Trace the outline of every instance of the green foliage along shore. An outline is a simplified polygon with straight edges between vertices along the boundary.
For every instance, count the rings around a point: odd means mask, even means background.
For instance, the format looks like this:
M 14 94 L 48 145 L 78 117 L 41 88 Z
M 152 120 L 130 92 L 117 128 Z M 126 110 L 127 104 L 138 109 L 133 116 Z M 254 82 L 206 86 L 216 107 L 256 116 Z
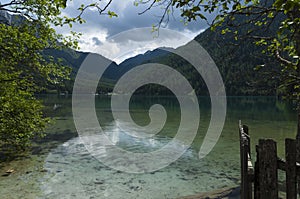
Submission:
M 28 11 L 26 15 L 11 15 L 2 10 L 10 8 L 4 4 L 0 5 L 0 12 L 1 16 L 0 25 L 0 112 L 0 139 L 1 155 L 6 154 L 10 155 L 18 154 L 18 151 L 26 150 L 30 144 L 32 139 L 37 137 L 41 137 L 45 128 L 49 122 L 49 118 L 44 117 L 43 112 L 43 106 L 41 102 L 34 97 L 35 93 L 41 91 L 48 85 L 60 85 L 63 79 L 68 78 L 70 70 L 59 63 L 52 61 L 54 57 L 48 56 L 44 56 L 42 52 L 48 48 L 57 48 L 57 40 L 59 37 L 54 30 L 49 24 L 50 17 L 54 17 L 58 15 L 60 6 L 45 2 L 36 3 L 27 1 L 17 5 Z

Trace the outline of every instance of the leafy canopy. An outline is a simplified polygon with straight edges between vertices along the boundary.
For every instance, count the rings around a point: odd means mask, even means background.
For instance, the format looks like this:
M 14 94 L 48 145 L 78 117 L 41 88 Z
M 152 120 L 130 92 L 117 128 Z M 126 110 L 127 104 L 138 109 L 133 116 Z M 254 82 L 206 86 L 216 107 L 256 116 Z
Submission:
M 247 38 L 254 39 L 256 44 L 264 47 L 263 53 L 273 56 L 283 67 L 279 75 L 281 79 L 281 88 L 285 90 L 286 96 L 295 99 L 300 98 L 300 64 L 299 60 L 300 50 L 300 1 L 292 0 L 216 0 L 151 0 L 136 0 L 134 5 L 144 4 L 149 5 L 145 12 L 153 7 L 160 6 L 163 10 L 160 21 L 154 27 L 154 29 L 159 27 L 166 22 L 168 22 L 170 13 L 175 9 L 180 9 L 184 22 L 187 23 L 193 20 L 206 20 L 213 30 L 225 23 L 226 27 L 222 32 L 224 34 L 233 34 L 236 41 L 243 40 Z M 265 37 L 263 33 L 269 30 L 273 23 L 280 21 L 279 29 L 274 30 L 274 36 Z M 206 18 L 205 13 L 216 13 L 215 19 L 211 22 Z M 241 32 L 236 28 L 246 25 L 251 28 Z M 246 16 L 246 20 L 240 20 L 241 16 Z
M 90 7 L 96 7 L 100 14 L 106 14 L 112 17 L 117 15 L 111 11 L 104 13 L 111 1 L 102 5 L 97 3 L 86 5 L 82 5 L 78 8 L 79 14 L 73 17 L 63 16 L 61 11 L 67 7 L 67 0 L 12 0 L 7 2 L 0 4 L 0 13 L 2 17 L 0 21 L 0 116 L 0 145 L 3 151 L 13 152 L 14 150 L 26 149 L 32 139 L 43 135 L 42 133 L 46 126 L 49 122 L 49 118 L 44 118 L 42 103 L 35 98 L 34 94 L 44 89 L 47 84 L 60 85 L 64 79 L 69 78 L 70 69 L 61 65 L 57 60 L 50 56 L 45 54 L 44 50 L 49 49 L 67 47 L 77 48 L 77 43 L 76 38 L 80 35 L 75 33 L 70 37 L 64 37 L 56 33 L 52 26 L 62 26 L 67 25 L 72 26 L 73 23 L 84 23 L 82 15 L 85 10 Z

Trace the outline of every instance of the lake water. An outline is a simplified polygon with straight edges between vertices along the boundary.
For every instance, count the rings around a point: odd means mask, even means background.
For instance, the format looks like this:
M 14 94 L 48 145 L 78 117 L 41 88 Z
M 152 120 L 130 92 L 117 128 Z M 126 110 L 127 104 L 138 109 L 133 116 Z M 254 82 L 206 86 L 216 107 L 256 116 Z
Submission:
M 253 153 L 256 144 L 260 138 L 274 138 L 278 144 L 278 154 L 283 157 L 284 151 L 284 138 L 294 138 L 296 131 L 296 114 L 291 104 L 277 100 L 273 97 L 228 97 L 227 104 L 227 114 L 225 124 L 220 138 L 212 151 L 203 159 L 198 159 L 198 153 L 210 121 L 210 99 L 206 97 L 198 97 L 201 115 L 198 133 L 191 146 L 179 159 L 168 166 L 155 172 L 140 174 L 130 174 L 109 168 L 90 155 L 77 135 L 72 118 L 71 97 L 41 96 L 47 106 L 47 114 L 55 119 L 54 123 L 47 129 L 47 136 L 43 139 L 35 142 L 31 154 L 19 158 L 9 163 L 1 164 L 0 172 L 4 173 L 9 169 L 15 169 L 14 173 L 9 176 L 0 176 L 0 198 L 115 198 L 175 198 L 230 187 L 235 187 L 239 185 L 240 175 L 238 121 L 240 120 L 249 126 Z M 115 121 L 112 116 L 110 108 L 110 98 L 105 96 L 96 96 L 96 111 L 100 125 L 111 140 L 125 150 L 135 152 L 145 152 L 158 150 L 172 140 L 176 134 L 180 120 L 180 108 L 176 99 L 172 97 L 145 97 L 137 96 L 131 99 L 130 110 L 133 120 L 140 125 L 147 125 L 150 121 L 148 114 L 149 107 L 154 104 L 162 104 L 166 110 L 168 115 L 166 124 L 160 133 L 149 139 L 135 140 L 125 132 L 119 129 L 119 120 Z M 56 104 L 57 110 L 52 109 Z

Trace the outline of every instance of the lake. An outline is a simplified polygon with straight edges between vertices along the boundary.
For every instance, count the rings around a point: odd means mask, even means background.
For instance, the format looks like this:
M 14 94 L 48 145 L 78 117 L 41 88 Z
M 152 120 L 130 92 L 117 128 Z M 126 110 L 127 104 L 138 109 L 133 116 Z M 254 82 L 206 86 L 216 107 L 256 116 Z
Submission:
M 206 192 L 219 189 L 238 186 L 240 181 L 239 144 L 238 125 L 239 119 L 250 128 L 253 155 L 255 146 L 260 138 L 274 138 L 278 144 L 278 154 L 283 157 L 284 153 L 284 138 L 294 138 L 296 134 L 296 112 L 290 103 L 279 101 L 274 97 L 227 97 L 227 115 L 222 133 L 217 143 L 211 152 L 202 159 L 198 159 L 198 153 L 210 121 L 210 100 L 207 96 L 198 98 L 201 115 L 198 132 L 192 144 L 180 158 L 166 167 L 156 171 L 140 174 L 127 173 L 112 169 L 100 162 L 89 153 L 82 142 L 78 137 L 72 117 L 71 97 L 65 96 L 48 95 L 40 97 L 47 106 L 46 111 L 47 115 L 54 118 L 52 125 L 48 128 L 44 139 L 35 141 L 32 152 L 26 156 L 22 156 L 9 163 L 1 164 L 0 171 L 3 175 L 7 169 L 15 169 L 14 173 L 9 176 L 0 176 L 0 198 L 116 198 L 177 198 L 202 192 Z M 140 153 L 158 150 L 173 139 L 177 132 L 181 113 L 179 104 L 175 97 L 168 96 L 164 97 L 155 97 L 135 96 L 131 99 L 130 112 L 133 119 L 138 125 L 147 125 L 150 121 L 148 110 L 154 104 L 161 104 L 167 111 L 167 121 L 161 132 L 148 139 L 141 139 L 133 138 L 118 127 L 124 121 L 114 120 L 110 107 L 110 96 L 95 96 L 96 104 L 96 111 L 100 125 L 111 141 L 125 150 Z M 132 127 L 127 125 L 128 132 Z

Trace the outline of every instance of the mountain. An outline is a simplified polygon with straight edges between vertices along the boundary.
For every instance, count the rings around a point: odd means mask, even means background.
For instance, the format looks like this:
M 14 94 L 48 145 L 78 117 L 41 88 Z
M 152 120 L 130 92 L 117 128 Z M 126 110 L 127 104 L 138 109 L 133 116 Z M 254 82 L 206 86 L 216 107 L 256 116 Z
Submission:
M 228 27 L 224 26 L 220 26 L 214 31 L 208 29 L 194 39 L 204 47 L 214 60 L 219 69 L 226 87 L 226 91 L 228 95 L 276 95 L 277 86 L 279 85 L 279 80 L 273 75 L 278 73 L 281 70 L 280 65 L 272 56 L 262 53 L 263 47 L 256 45 L 255 40 L 251 38 L 251 35 L 247 35 L 248 30 L 254 28 L 252 24 L 246 24 L 246 25 L 234 27 L 232 31 L 238 31 L 243 39 L 236 41 L 233 34 L 222 34 L 222 30 Z M 266 37 L 275 35 L 280 25 L 281 17 L 279 14 L 274 20 L 267 30 L 263 29 L 257 29 L 254 34 L 257 35 Z M 240 16 L 235 19 L 237 23 L 242 23 L 246 21 L 245 16 Z M 265 65 L 262 69 L 258 70 L 254 69 L 259 65 Z
M 156 49 L 152 51 L 148 51 L 143 54 L 138 55 L 125 60 L 118 65 L 114 62 L 100 55 L 98 55 L 101 59 L 106 60 L 113 63 L 106 69 L 99 83 L 99 87 L 97 90 L 98 93 L 107 93 L 112 92 L 113 87 L 117 80 L 121 77 L 127 72 L 133 68 L 139 65 L 147 63 L 167 55 L 173 49 L 169 48 L 159 48 L 161 49 Z M 60 89 L 65 90 L 69 91 L 67 92 L 72 92 L 72 86 L 76 76 L 76 74 L 80 66 L 89 53 L 81 52 L 77 51 L 67 48 L 61 50 L 53 49 L 49 49 L 44 52 L 45 54 L 53 56 L 57 60 L 59 59 L 63 65 L 71 67 L 72 69 L 71 81 L 66 82 L 65 87 Z
M 201 45 L 211 56 L 219 69 L 225 85 L 227 95 L 235 96 L 236 95 L 276 95 L 279 83 L 279 79 L 275 76 L 281 71 L 280 64 L 272 57 L 262 53 L 263 49 L 262 47 L 256 45 L 251 37 L 246 37 L 248 30 L 253 28 L 253 25 L 249 23 L 245 25 L 235 27 L 232 31 L 237 31 L 246 38 L 236 41 L 234 34 L 222 34 L 222 30 L 228 27 L 224 25 L 219 27 L 214 31 L 208 29 L 197 36 L 194 40 L 201 44 Z M 157 55 L 150 59 L 143 59 L 143 57 L 138 56 L 130 59 L 130 63 L 157 63 L 168 65 L 183 74 L 193 87 L 198 95 L 207 95 L 208 93 L 206 86 L 202 78 L 199 74 L 187 61 L 180 57 L 171 53 L 160 56 Z M 145 94 L 155 94 L 160 95 L 169 94 L 168 90 L 157 85 L 151 85 L 140 88 L 136 93 Z M 278 30 L 280 19 L 283 16 L 278 15 L 267 30 L 257 30 L 254 34 L 267 37 L 276 34 L 276 30 Z M 245 22 L 245 16 L 241 16 L 236 18 L 235 22 L 240 23 Z M 261 70 L 256 70 L 258 65 L 264 65 Z M 136 64 L 132 64 L 133 68 Z
M 222 76 L 226 89 L 227 95 L 275 95 L 278 83 L 277 78 L 272 78 L 270 73 L 280 71 L 279 64 L 270 57 L 261 53 L 262 48 L 254 44 L 253 40 L 249 39 L 244 39 L 237 43 L 232 34 L 221 34 L 222 30 L 227 27 L 221 26 L 214 31 L 208 29 L 197 36 L 194 40 L 200 43 L 206 50 L 214 60 Z M 147 63 L 158 63 L 167 65 L 182 73 L 194 88 L 197 95 L 207 95 L 208 93 L 206 86 L 200 75 L 187 61 L 176 55 L 169 52 L 170 49 L 156 49 L 128 59 L 118 65 L 114 62 L 108 67 L 100 81 L 99 85 L 98 92 L 103 93 L 107 93 L 112 91 L 114 85 L 120 77 L 133 68 L 139 65 Z M 45 54 L 53 56 L 55 60 L 60 60 L 62 64 L 72 67 L 72 72 L 71 81 L 66 81 L 64 87 L 59 89 L 71 92 L 75 76 L 81 64 L 88 54 L 83 52 L 76 51 L 71 49 L 66 48 L 62 50 L 50 49 L 44 51 Z M 156 94 L 154 95 L 171 94 L 166 88 L 156 85 L 148 85 L 138 89 L 137 93 L 144 94 Z M 23 18 L 0 11 L 0 23 L 13 24 L 17 24 L 24 20 Z M 274 20 L 268 31 L 258 32 L 260 35 L 269 36 L 275 34 L 279 24 L 279 20 Z M 240 32 L 244 33 L 254 25 L 248 24 L 235 29 Z M 269 63 L 262 70 L 258 71 L 254 70 L 255 66 Z M 241 22 L 245 20 L 244 16 L 240 16 L 236 21 Z M 130 80 L 135 82 L 135 79 Z M 100 55 L 104 59 L 108 60 Z
M 226 89 L 227 95 L 275 95 L 278 83 L 277 79 L 267 78 L 266 73 L 273 71 L 279 70 L 278 63 L 271 58 L 261 53 L 262 48 L 254 44 L 252 40 L 245 40 L 237 45 L 232 35 L 222 35 L 221 30 L 225 27 L 220 27 L 215 31 L 208 29 L 197 36 L 194 40 L 200 43 L 204 49 L 208 52 L 215 62 L 222 76 Z M 208 93 L 206 86 L 200 74 L 185 60 L 178 56 L 171 53 L 166 49 L 156 49 L 127 59 L 118 65 L 113 62 L 105 72 L 100 81 L 98 91 L 100 93 L 107 93 L 112 91 L 114 85 L 120 77 L 133 68 L 142 64 L 149 63 L 157 63 L 164 64 L 173 68 L 183 74 L 193 87 L 198 95 L 207 95 Z M 82 62 L 88 54 L 68 49 L 63 50 L 48 50 L 47 52 L 55 57 L 63 60 L 63 63 L 73 68 L 72 81 L 68 83 L 67 89 L 70 93 L 72 90 L 72 84 L 76 74 Z M 137 90 L 137 94 L 166 95 L 171 94 L 166 88 L 156 85 L 149 85 L 141 87 Z M 259 71 L 253 70 L 257 65 L 261 65 L 267 62 L 272 64 L 267 65 L 263 70 Z M 272 31 L 267 34 L 272 34 Z
M 61 45 L 62 49 L 45 49 L 41 54 L 49 61 L 49 56 L 53 57 L 54 61 L 59 62 L 61 65 L 70 67 L 72 70 L 70 80 L 66 80 L 62 86 L 58 87 L 55 85 L 47 85 L 48 91 L 54 90 L 58 90 L 61 92 L 72 92 L 72 89 L 76 74 L 82 63 L 88 55 L 89 53 L 77 51 L 70 48 L 65 47 Z M 118 71 L 118 65 L 114 62 L 108 59 L 103 56 L 99 55 L 100 58 L 104 60 L 105 63 L 112 62 L 108 69 L 104 74 L 101 80 L 102 90 L 106 90 L 110 91 L 116 79 L 116 74 Z M 0 23 L 5 24 L 9 26 L 17 26 L 22 23 L 26 22 L 26 18 L 20 15 L 12 15 L 5 11 L 0 10 Z
M 0 23 L 8 25 L 16 25 L 21 24 L 25 19 L 26 21 L 26 18 L 20 15 L 12 15 L 7 12 L 8 11 L 0 10 Z
M 69 48 L 63 48 L 61 49 L 48 49 L 43 52 L 46 56 L 52 56 L 57 63 L 59 61 L 62 65 L 70 67 L 72 69 L 71 72 L 70 80 L 65 81 L 63 86 L 59 87 L 60 88 L 48 86 L 48 89 L 53 90 L 60 90 L 60 92 L 65 92 L 72 93 L 74 81 L 75 81 L 76 75 L 82 63 L 89 54 L 90 53 L 77 51 Z M 103 93 L 111 92 L 116 79 L 115 73 L 116 74 L 118 70 L 118 65 L 114 62 L 104 57 L 105 56 L 98 55 L 101 60 L 102 58 L 104 63 L 111 62 L 110 66 L 108 68 L 103 75 L 103 76 L 100 81 L 99 85 L 101 85 L 101 90 L 99 86 L 98 92 Z
M 61 64 L 71 67 L 73 69 L 72 71 L 75 75 L 78 70 L 80 66 L 86 57 L 87 57 L 88 54 L 89 53 L 76 51 L 69 48 L 65 48 L 61 49 L 47 49 L 43 52 L 45 55 L 49 55 L 54 57 L 56 61 L 61 61 Z
M 143 54 L 140 54 L 133 57 L 129 58 L 125 60 L 121 63 L 119 65 L 119 70 L 116 75 L 116 80 L 118 79 L 125 73 L 131 69 L 139 65 L 148 63 L 152 61 L 167 55 L 170 53 L 168 52 L 174 50 L 171 48 L 159 48 L 151 51 L 148 51 Z

